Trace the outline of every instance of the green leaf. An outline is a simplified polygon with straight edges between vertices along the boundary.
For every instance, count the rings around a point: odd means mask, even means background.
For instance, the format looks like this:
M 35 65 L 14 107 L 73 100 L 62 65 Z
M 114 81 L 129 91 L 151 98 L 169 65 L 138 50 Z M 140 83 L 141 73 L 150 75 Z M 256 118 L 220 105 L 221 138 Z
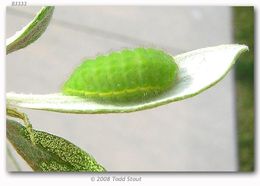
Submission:
M 175 56 L 175 60 L 179 68 L 179 73 L 178 78 L 174 86 L 167 92 L 150 100 L 133 104 L 104 104 L 95 102 L 84 98 L 73 96 L 66 96 L 61 93 L 42 95 L 7 93 L 7 106 L 26 108 L 52 111 L 68 113 L 120 113 L 137 111 L 152 108 L 173 102 L 189 98 L 198 94 L 211 87 L 221 80 L 230 70 L 235 63 L 240 54 L 248 50 L 248 47 L 244 45 L 231 44 L 229 45 L 223 45 L 201 49 L 182 54 Z
M 48 6 L 47 7 L 43 7 L 37 14 L 33 20 L 21 30 L 11 37 L 7 39 L 6 46 L 7 44 L 6 53 L 8 54 L 15 51 L 23 48 L 27 46 L 35 41 L 43 34 L 46 29 L 47 28 L 52 16 L 54 9 L 54 7 Z
M 34 171 L 45 172 L 104 172 L 105 170 L 102 166 L 95 161 L 95 159 L 85 152 L 78 147 L 66 140 L 62 138 L 45 132 L 34 130 L 35 145 L 31 143 L 29 135 L 27 131 L 24 126 L 15 121 L 7 119 L 7 137 L 8 139 L 16 150 L 30 166 Z

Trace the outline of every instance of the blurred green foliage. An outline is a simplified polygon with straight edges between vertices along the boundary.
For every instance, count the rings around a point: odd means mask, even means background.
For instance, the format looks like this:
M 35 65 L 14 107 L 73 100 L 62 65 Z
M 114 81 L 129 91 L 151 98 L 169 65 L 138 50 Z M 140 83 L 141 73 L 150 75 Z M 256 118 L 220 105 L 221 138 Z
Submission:
M 235 68 L 236 86 L 236 96 L 237 118 L 238 128 L 239 166 L 239 170 L 244 172 L 249 171 L 254 171 L 254 7 L 233 7 L 234 33 L 234 39 L 236 43 L 243 44 L 249 46 L 249 51 L 240 57 L 238 62 Z

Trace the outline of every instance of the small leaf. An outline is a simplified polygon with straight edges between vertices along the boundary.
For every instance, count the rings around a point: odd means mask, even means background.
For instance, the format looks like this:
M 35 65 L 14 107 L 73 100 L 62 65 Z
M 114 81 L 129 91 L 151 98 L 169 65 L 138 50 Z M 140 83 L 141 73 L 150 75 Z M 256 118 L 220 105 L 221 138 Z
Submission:
M 47 28 L 52 16 L 54 9 L 54 7 L 48 6 L 47 7 L 43 7 L 37 14 L 33 20 L 21 30 L 11 37 L 7 39 L 6 46 L 7 44 L 6 53 L 8 54 L 15 51 L 23 48 L 27 46 L 35 41 L 43 34 L 46 29 Z
M 105 170 L 102 166 L 97 163 L 90 155 L 82 150 L 78 147 L 66 140 L 60 137 L 40 131 L 34 130 L 35 141 L 35 145 L 31 143 L 29 135 L 27 131 L 24 126 L 15 121 L 7 119 L 7 137 L 8 139 L 16 150 L 24 159 L 30 166 L 34 171 L 45 172 L 104 172 Z
M 134 104 L 107 104 L 95 102 L 92 100 L 85 98 L 73 96 L 66 96 L 61 93 L 42 95 L 7 93 L 7 106 L 44 110 L 68 113 L 117 113 L 130 112 L 147 109 L 170 103 L 176 101 L 178 101 L 189 98 L 198 94 L 211 87 L 221 80 L 230 70 L 235 63 L 240 54 L 249 49 L 244 45 L 231 44 L 229 45 L 223 45 L 201 49 L 178 55 L 174 57 L 179 69 L 179 74 L 176 83 L 170 90 L 163 94 L 154 98 L 154 99 L 143 102 L 139 102 Z

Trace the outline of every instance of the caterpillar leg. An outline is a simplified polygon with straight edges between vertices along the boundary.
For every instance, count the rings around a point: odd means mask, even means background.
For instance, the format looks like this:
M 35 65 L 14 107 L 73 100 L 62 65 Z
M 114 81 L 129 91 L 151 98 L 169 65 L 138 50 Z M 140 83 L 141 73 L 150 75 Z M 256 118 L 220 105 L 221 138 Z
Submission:
M 28 116 L 24 113 L 19 111 L 15 108 L 7 108 L 6 111 L 7 115 L 9 116 L 23 120 L 26 129 L 29 134 L 30 139 L 33 144 L 35 145 L 34 133 L 33 132 L 32 125 L 29 120 Z

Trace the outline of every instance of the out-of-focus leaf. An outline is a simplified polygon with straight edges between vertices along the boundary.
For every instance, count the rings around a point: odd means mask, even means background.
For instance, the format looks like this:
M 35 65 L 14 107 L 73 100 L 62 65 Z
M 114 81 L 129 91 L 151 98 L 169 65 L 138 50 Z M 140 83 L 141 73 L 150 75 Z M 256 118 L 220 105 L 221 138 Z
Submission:
M 174 86 L 163 94 L 157 96 L 152 99 L 130 104 L 107 104 L 76 96 L 67 96 L 60 93 L 43 95 L 42 95 L 7 93 L 7 106 L 14 107 L 29 108 L 33 109 L 44 110 L 68 113 L 86 113 L 90 114 L 95 113 L 117 113 L 132 112 L 152 108 L 173 102 L 189 98 L 198 94 L 213 86 L 218 82 L 225 77 L 235 63 L 240 54 L 248 50 L 248 47 L 244 45 L 232 44 L 227 45 L 222 45 L 200 49 L 174 56 L 175 60 L 179 68 L 179 74 Z
M 7 119 L 7 137 L 15 149 L 23 158 L 30 166 L 34 171 L 43 172 L 104 172 L 105 170 L 101 165 L 96 162 L 94 158 L 87 153 L 82 150 L 78 147 L 66 140 L 62 138 L 45 132 L 34 130 L 35 146 L 31 141 L 28 133 L 24 126 L 15 121 Z
M 6 53 L 8 54 L 12 52 L 23 48 L 27 46 L 37 40 L 44 32 L 48 26 L 52 16 L 55 7 L 49 6 L 45 7 L 43 7 L 38 13 L 33 20 L 14 35 L 11 37 L 7 39 L 6 46 Z

